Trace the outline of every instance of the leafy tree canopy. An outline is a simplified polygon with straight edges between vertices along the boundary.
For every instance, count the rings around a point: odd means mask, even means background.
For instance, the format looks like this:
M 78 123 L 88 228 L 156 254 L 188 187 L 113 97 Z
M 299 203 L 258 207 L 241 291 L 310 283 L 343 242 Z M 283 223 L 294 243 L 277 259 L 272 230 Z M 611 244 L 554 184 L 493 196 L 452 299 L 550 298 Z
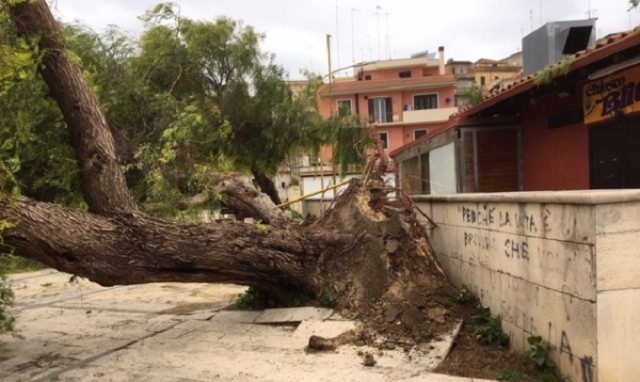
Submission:
M 320 83 L 311 73 L 306 88 L 295 96 L 288 83 L 287 73 L 260 46 L 265 36 L 239 21 L 222 16 L 212 21 L 197 21 L 179 16 L 179 9 L 175 4 L 161 3 L 140 17 L 146 29 L 135 39 L 114 25 L 101 34 L 78 25 L 64 25 L 64 34 L 69 56 L 80 65 L 106 115 L 116 142 L 120 161 L 126 169 L 127 181 L 139 203 L 164 203 L 168 206 L 185 195 L 200 192 L 209 185 L 213 173 L 230 170 L 250 172 L 258 179 L 268 180 L 288 158 L 304 150 L 317 151 L 321 145 L 335 142 L 337 162 L 345 169 L 351 164 L 360 162 L 366 135 L 359 122 L 336 119 L 322 121 L 317 109 L 317 96 Z M 24 194 L 37 199 L 85 208 L 79 190 L 80 177 L 73 152 L 67 144 L 68 129 L 58 109 L 48 96 L 47 88 L 36 72 L 38 59 L 28 45 L 35 43 L 16 38 L 7 22 L 6 12 L 1 11 L 0 18 L 0 119 L 1 169 L 5 185 L 19 185 Z

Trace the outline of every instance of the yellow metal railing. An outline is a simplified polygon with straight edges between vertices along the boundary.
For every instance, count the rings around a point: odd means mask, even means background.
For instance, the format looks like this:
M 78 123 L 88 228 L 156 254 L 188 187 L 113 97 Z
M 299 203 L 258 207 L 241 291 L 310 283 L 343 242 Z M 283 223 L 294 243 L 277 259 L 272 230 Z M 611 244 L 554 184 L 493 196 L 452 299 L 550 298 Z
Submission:
M 281 208 L 286 207 L 292 204 L 303 200 L 309 197 L 317 195 L 325 192 L 331 190 L 335 189 L 346 184 L 351 180 L 349 179 L 343 181 L 315 192 L 310 193 L 297 198 L 287 202 L 277 205 L 278 208 Z

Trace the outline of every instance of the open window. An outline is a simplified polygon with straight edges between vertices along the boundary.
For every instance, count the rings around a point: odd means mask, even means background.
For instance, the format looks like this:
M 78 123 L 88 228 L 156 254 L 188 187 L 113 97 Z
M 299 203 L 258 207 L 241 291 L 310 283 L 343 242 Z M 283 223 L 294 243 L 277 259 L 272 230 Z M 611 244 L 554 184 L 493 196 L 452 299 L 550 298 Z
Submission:
M 393 121 L 392 99 L 388 97 L 386 98 L 373 98 L 369 99 L 369 113 L 370 121 L 374 123 L 389 123 Z

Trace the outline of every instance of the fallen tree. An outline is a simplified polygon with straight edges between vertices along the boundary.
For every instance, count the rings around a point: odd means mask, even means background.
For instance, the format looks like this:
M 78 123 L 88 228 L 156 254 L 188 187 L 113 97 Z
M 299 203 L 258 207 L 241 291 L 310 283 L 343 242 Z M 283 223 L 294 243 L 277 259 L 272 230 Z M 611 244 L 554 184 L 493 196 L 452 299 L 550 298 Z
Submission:
M 448 283 L 429 245 L 425 229 L 418 221 L 416 211 L 410 200 L 402 195 L 392 201 L 387 196 L 398 191 L 385 185 L 382 179 L 388 161 L 382 149 L 371 159 L 361 178 L 352 180 L 347 190 L 337 198 L 326 214 L 314 221 L 301 224 L 290 221 L 254 189 L 229 182 L 224 190 L 228 203 L 249 206 L 271 225 L 232 223 L 189 224 L 155 218 L 139 210 L 130 195 L 118 158 L 109 125 L 82 73 L 67 56 L 59 27 L 44 0 L 18 2 L 5 2 L 18 35 L 35 42 L 43 60 L 39 70 L 61 110 L 70 131 L 70 143 L 74 148 L 82 178 L 82 192 L 90 211 L 83 212 L 22 197 L 13 198 L 5 195 L 0 202 L 0 218 L 14 225 L 2 233 L 4 243 L 18 255 L 28 257 L 60 270 L 84 277 L 106 286 L 174 281 L 181 282 L 233 283 L 254 287 L 269 294 L 275 302 L 286 303 L 294 290 L 312 300 L 323 294 L 330 295 L 337 308 L 347 317 L 358 316 L 396 333 L 400 329 L 414 340 L 429 338 L 442 330 L 450 330 L 442 300 L 449 292 Z

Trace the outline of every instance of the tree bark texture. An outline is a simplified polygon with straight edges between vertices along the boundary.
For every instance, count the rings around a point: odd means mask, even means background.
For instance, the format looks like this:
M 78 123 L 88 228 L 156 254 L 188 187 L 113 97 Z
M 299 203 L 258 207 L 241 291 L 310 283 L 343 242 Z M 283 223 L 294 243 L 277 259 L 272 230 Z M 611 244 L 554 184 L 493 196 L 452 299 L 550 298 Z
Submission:
M 226 176 L 216 191 L 223 196 L 225 204 L 243 214 L 260 220 L 266 224 L 276 225 L 280 226 L 288 220 L 280 209 L 276 208 L 276 203 L 273 198 L 264 193 L 258 191 L 253 184 L 244 178 L 237 176 Z M 275 188 L 272 190 L 277 194 Z
M 15 203 L 5 197 L 0 203 L 0 220 L 6 219 L 16 226 L 3 232 L 4 245 L 8 246 L 18 254 L 34 259 L 59 270 L 82 276 L 106 286 L 174 281 L 189 282 L 230 283 L 275 289 L 297 288 L 312 296 L 318 292 L 323 284 L 323 276 L 319 268 L 319 258 L 323 248 L 317 244 L 327 245 L 327 241 L 317 241 L 313 236 L 291 228 L 274 229 L 239 223 L 190 224 L 161 220 L 136 211 L 112 213 L 107 216 L 86 213 L 21 197 Z
M 75 151 L 82 177 L 82 188 L 84 199 L 88 204 L 91 212 L 100 213 L 135 209 L 135 205 L 128 190 L 125 178 L 118 160 L 114 140 L 106 119 L 94 95 L 79 69 L 68 57 L 60 28 L 44 0 L 24 1 L 9 7 L 10 16 L 19 35 L 37 43 L 38 50 L 42 55 L 42 61 L 39 70 L 49 89 L 50 93 L 60 108 L 70 131 L 70 141 Z

